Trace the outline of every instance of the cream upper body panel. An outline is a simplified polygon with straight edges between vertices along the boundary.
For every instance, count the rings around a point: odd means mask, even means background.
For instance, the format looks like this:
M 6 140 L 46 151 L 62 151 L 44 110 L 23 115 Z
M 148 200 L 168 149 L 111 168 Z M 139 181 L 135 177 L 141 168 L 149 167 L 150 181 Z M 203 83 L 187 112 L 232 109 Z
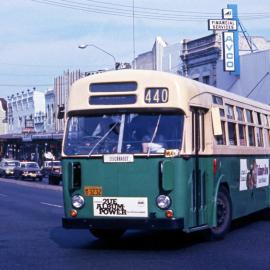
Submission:
M 116 109 L 117 108 L 143 108 L 147 107 L 152 108 L 162 107 L 167 108 L 177 108 L 181 109 L 187 114 L 189 110 L 189 106 L 195 106 L 204 107 L 210 109 L 213 103 L 211 97 L 213 95 L 217 95 L 229 100 L 233 103 L 239 103 L 244 104 L 246 108 L 256 108 L 259 110 L 270 111 L 270 106 L 217 88 L 191 80 L 181 76 L 163 72 L 148 70 L 118 70 L 93 75 L 80 79 L 73 84 L 70 91 L 67 111 L 94 110 L 108 108 Z M 135 95 L 137 96 L 137 102 L 133 104 L 123 105 L 118 104 L 114 105 L 89 105 L 89 96 L 114 95 Z M 94 83 L 130 82 L 137 82 L 137 87 L 136 91 L 124 92 L 90 92 L 90 85 Z M 152 87 L 168 88 L 169 92 L 169 98 L 167 103 L 145 103 L 144 99 L 145 89 Z
M 75 82 L 72 87 L 70 92 L 67 111 L 69 112 L 73 111 L 98 110 L 106 109 L 139 108 L 177 108 L 182 110 L 186 113 L 188 113 L 188 101 L 193 95 L 197 95 L 198 91 L 191 81 L 182 77 L 168 73 L 155 71 L 135 70 L 120 70 L 118 71 L 113 71 L 89 76 Z M 135 91 L 119 92 L 92 92 L 89 90 L 91 84 L 96 83 L 130 82 L 137 82 L 137 88 Z M 133 95 L 135 94 L 138 100 L 133 104 L 123 105 L 119 104 L 115 105 L 90 105 L 89 100 L 90 96 L 99 96 Z M 145 102 L 145 88 L 167 88 L 169 92 L 168 102 L 164 103 L 152 103 L 150 104 Z

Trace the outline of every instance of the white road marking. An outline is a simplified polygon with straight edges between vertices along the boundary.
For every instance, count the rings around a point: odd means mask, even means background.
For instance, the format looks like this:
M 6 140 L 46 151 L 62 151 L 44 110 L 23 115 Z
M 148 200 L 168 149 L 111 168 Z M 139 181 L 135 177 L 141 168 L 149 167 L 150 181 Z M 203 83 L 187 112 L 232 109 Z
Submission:
M 52 204 L 44 202 L 40 202 L 41 204 L 54 207 L 61 208 L 64 206 L 53 204 Z
M 7 197 L 9 196 L 1 193 L 0 192 L 0 197 Z

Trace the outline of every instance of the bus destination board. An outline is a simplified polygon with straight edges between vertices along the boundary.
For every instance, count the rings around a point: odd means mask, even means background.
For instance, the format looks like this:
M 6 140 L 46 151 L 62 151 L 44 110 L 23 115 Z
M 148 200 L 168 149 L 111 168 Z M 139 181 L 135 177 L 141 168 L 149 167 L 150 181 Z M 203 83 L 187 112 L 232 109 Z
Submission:
M 168 88 L 146 88 L 145 91 L 144 99 L 145 103 L 152 103 L 150 104 L 157 103 L 167 103 L 169 98 L 169 92 Z

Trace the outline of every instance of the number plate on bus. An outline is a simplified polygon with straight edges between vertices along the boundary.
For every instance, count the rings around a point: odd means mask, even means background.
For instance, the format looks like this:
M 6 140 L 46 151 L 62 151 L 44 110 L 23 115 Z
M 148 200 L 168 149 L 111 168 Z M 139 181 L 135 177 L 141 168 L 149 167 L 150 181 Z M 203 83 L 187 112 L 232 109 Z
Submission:
M 119 217 L 148 217 L 148 201 L 146 197 L 93 197 L 93 208 L 94 216 Z
M 84 188 L 84 192 L 85 196 L 102 196 L 102 187 L 98 186 L 85 186 Z

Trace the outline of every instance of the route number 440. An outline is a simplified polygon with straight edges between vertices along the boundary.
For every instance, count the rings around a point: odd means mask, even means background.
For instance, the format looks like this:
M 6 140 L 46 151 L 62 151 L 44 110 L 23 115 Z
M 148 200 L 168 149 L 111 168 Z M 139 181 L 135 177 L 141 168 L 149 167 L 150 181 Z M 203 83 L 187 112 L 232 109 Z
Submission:
M 144 97 L 145 103 L 167 103 L 169 98 L 169 92 L 167 88 L 146 88 Z

